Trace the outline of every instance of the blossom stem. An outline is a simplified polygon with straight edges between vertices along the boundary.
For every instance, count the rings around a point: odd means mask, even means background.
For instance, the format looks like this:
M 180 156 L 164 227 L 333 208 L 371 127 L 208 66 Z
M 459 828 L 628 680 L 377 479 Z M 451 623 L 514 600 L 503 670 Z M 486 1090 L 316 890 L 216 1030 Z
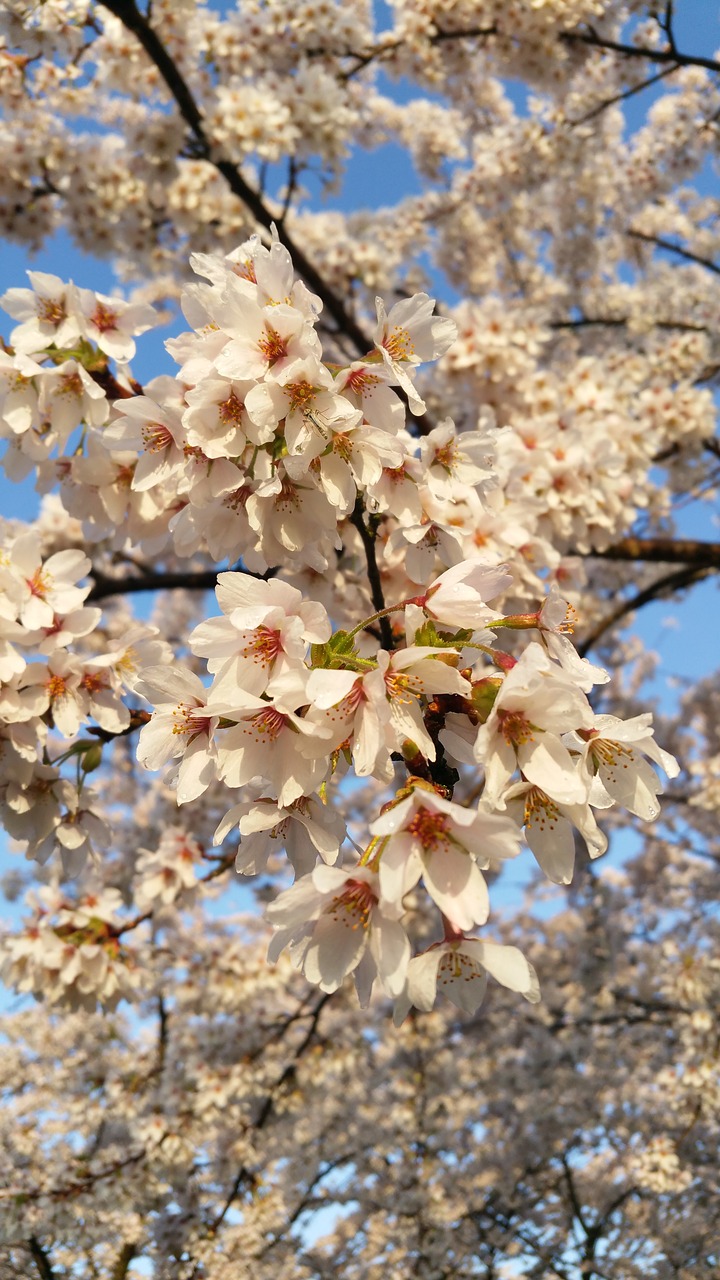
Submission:
M 367 628 L 374 622 L 387 617 L 391 614 L 405 608 L 408 604 L 417 603 L 417 597 L 410 597 L 394 605 L 384 607 L 358 624 L 348 634 L 348 638 L 351 638 Z

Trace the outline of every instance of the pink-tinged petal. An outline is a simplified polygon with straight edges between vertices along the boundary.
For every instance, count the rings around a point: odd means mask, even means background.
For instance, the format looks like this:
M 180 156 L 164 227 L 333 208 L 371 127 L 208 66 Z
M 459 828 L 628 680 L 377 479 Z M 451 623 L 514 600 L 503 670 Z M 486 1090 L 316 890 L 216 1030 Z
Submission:
M 325 894 L 337 893 L 347 885 L 349 879 L 368 880 L 368 874 L 364 868 L 345 869 L 319 864 L 313 871 L 311 879 L 318 892 Z
M 208 754 L 208 735 L 201 734 L 189 744 L 179 768 L 176 794 L 178 805 L 184 804 L 196 799 L 205 792 L 207 788 L 215 780 L 216 774 L 214 759 Z
M 567 804 L 583 803 L 587 798 L 587 785 L 568 750 L 552 735 L 539 732 L 533 740 L 518 746 L 517 751 L 519 765 L 528 780 L 534 783 L 554 799 Z
M 414 793 L 392 806 L 371 823 L 369 829 L 371 834 L 380 836 L 391 835 L 401 830 L 412 812 L 417 806 L 416 793 Z
M 351 691 L 354 685 L 361 677 L 357 672 L 340 670 L 315 669 L 311 672 L 307 681 L 306 691 L 308 700 L 322 710 L 326 710 L 343 700 Z
M 395 745 L 400 747 L 406 738 L 413 742 L 427 759 L 433 762 L 436 758 L 436 750 L 435 745 L 424 724 L 418 703 L 414 701 L 403 703 L 395 701 L 390 701 L 390 723 L 396 735 Z
M 320 987 L 323 991 L 332 992 L 338 989 L 344 978 L 359 962 L 368 942 L 368 930 L 359 927 L 354 916 L 344 914 L 341 910 L 337 917 L 325 913 L 318 921 L 306 951 L 302 967 L 304 974 L 308 981 Z
M 90 559 L 80 550 L 64 550 L 50 556 L 43 566 L 43 572 L 49 574 L 54 580 L 63 579 L 68 583 L 75 583 L 89 572 L 92 566 Z
M 426 692 L 432 694 L 458 694 L 462 696 L 469 697 L 472 692 L 470 682 L 463 678 L 457 670 L 441 660 L 430 658 L 419 662 L 412 667 L 412 675 L 422 681 Z
M 626 753 L 631 752 L 630 760 L 621 757 L 616 767 L 600 766 L 599 775 L 605 787 L 614 800 L 632 813 L 644 820 L 652 820 L 658 816 L 660 809 L 656 796 L 662 789 L 660 780 L 652 767 L 644 759 L 629 748 L 625 748 Z
M 25 628 L 32 630 L 53 627 L 54 613 L 52 608 L 45 600 L 33 595 L 23 604 L 20 615 L 20 620 Z
M 55 726 L 66 738 L 73 737 L 77 732 L 84 718 L 77 701 L 73 695 L 58 698 L 52 704 L 52 713 Z
M 153 453 L 145 453 L 139 459 L 132 481 L 131 488 L 136 492 L 145 492 L 165 482 L 176 474 L 182 461 L 182 457 L 172 460 L 163 454 Z
M 469 855 L 451 847 L 446 847 L 435 852 L 430 852 L 424 859 L 424 881 L 429 894 L 440 909 L 457 928 L 464 930 L 486 922 L 489 912 L 489 898 L 486 883 L 476 864 Z
M 471 957 L 464 940 L 456 945 L 440 948 L 441 958 L 438 968 L 437 979 L 438 993 L 446 995 L 457 1007 L 467 1014 L 474 1014 L 483 1002 L 487 986 L 487 975 L 484 969 Z
M 498 944 L 478 939 L 479 940 L 466 940 L 465 946 L 468 952 L 475 957 L 495 980 L 502 985 L 521 994 L 531 1003 L 538 1003 L 541 997 L 537 976 L 534 969 L 518 948 Z
M 221 844 L 230 831 L 237 825 L 245 810 L 245 804 L 241 803 L 234 806 L 228 811 L 218 825 L 213 836 L 213 844 L 217 845 Z
M 372 993 L 373 986 L 377 973 L 375 962 L 368 948 L 353 972 L 353 977 L 360 1007 L 364 1009 L 368 1007 Z
M 154 666 L 143 669 L 140 679 L 136 683 L 134 690 L 153 704 L 171 703 L 175 705 L 188 700 L 204 702 L 207 691 L 198 677 L 188 670 L 179 668 Z
M 303 877 L 279 895 L 277 899 L 266 908 L 266 916 L 274 927 L 294 929 L 300 925 L 318 918 L 325 901 L 313 882 L 313 875 Z M 345 873 L 342 878 L 344 883 L 347 877 Z
M 173 734 L 171 725 L 166 717 L 153 717 L 141 730 L 138 741 L 137 750 L 137 760 L 150 770 L 158 770 L 175 755 L 181 753 L 184 743 L 178 736 Z
M 296 816 L 298 821 L 305 829 L 313 845 L 326 862 L 334 862 L 338 856 L 339 850 L 346 836 L 346 829 L 345 824 L 340 815 L 329 808 L 322 806 L 324 819 L 328 822 L 328 827 L 298 811 Z
M 380 886 L 382 899 L 400 906 L 405 895 L 417 884 L 423 871 L 422 860 L 414 848 L 412 837 L 401 833 L 390 840 L 382 853 L 379 870 Z
M 518 765 L 513 747 L 497 734 L 492 734 L 487 724 L 479 730 L 474 750 L 475 761 L 483 765 L 485 770 L 485 797 L 490 800 L 498 796 Z
M 384 722 L 380 719 L 376 705 L 369 702 L 362 705 L 356 717 L 354 742 L 352 746 L 353 763 L 358 777 L 366 777 L 374 773 L 378 763 L 378 758 L 384 750 Z
M 430 1011 L 434 1006 L 436 995 L 438 969 L 443 953 L 441 948 L 434 948 L 429 951 L 412 959 L 408 965 L 407 990 L 412 1005 L 423 1011 Z
M 390 920 L 383 916 L 379 910 L 374 910 L 372 917 L 370 936 L 370 950 L 376 964 L 379 978 L 386 992 L 392 997 L 399 996 L 404 987 L 411 952 L 409 942 L 405 931 L 399 922 Z
M 525 834 L 527 842 L 543 872 L 554 884 L 570 884 L 574 870 L 575 852 L 573 831 L 570 823 L 550 800 L 546 806 L 535 805 L 530 813 L 526 815 Z

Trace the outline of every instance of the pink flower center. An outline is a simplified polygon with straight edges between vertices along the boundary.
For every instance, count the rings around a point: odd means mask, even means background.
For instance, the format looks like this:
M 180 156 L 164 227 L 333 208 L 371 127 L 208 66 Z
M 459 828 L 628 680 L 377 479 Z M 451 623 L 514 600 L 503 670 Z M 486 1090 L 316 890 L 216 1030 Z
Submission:
M 412 704 L 422 692 L 420 681 L 404 673 L 390 672 L 385 675 L 385 683 L 388 699 L 392 702 L 407 704 Z
M 83 677 L 81 681 L 82 687 L 90 694 L 96 693 L 107 686 L 107 680 L 105 674 L 100 672 L 87 672 Z
M 525 798 L 524 821 L 525 825 L 534 825 L 543 830 L 547 824 L 551 829 L 554 829 L 560 816 L 559 807 L 551 798 L 539 788 L 533 786 L 527 793 Z
M 242 486 L 228 495 L 223 500 L 223 506 L 237 512 L 239 510 L 245 510 L 248 498 L 251 496 L 252 491 L 249 486 Z
M 74 371 L 61 375 L 58 385 L 58 395 L 76 398 L 81 398 L 83 391 L 83 385 L 78 371 Z
M 177 705 L 172 714 L 172 734 L 177 735 L 196 735 L 203 732 L 210 734 L 211 717 L 197 714 L 199 704 L 191 704 L 182 702 Z
M 439 845 L 446 845 L 450 825 L 449 816 L 421 807 L 417 811 L 405 829 L 410 834 L 419 841 L 425 851 L 433 849 Z
M 67 683 L 65 679 L 62 675 L 57 674 L 51 676 L 46 685 L 47 691 L 51 701 L 55 701 L 65 696 L 67 689 Z
M 171 432 L 165 425 L 157 422 L 151 422 L 144 425 L 142 429 L 142 436 L 146 451 L 152 453 L 161 452 L 173 446 L 175 442 Z
M 590 753 L 597 766 L 604 765 L 611 768 L 620 765 L 624 768 L 635 761 L 635 753 L 632 748 L 615 741 L 598 738 L 592 740 L 590 746 Z
M 90 318 L 91 322 L 102 333 L 113 331 L 117 329 L 118 314 L 110 308 L 99 302 L 98 302 Z
M 57 328 L 66 318 L 67 314 L 64 299 L 61 300 L 43 297 L 37 298 L 37 314 L 39 320 L 50 324 Z
M 271 742 L 278 738 L 288 722 L 288 717 L 274 708 L 268 708 L 268 710 L 259 713 L 248 722 L 246 732 L 260 740 Z
M 371 913 L 377 902 L 377 898 L 366 881 L 348 880 L 342 892 L 332 899 L 326 911 L 336 923 L 353 930 L 361 928 L 365 931 L 369 928 Z
M 449 471 L 458 462 L 458 450 L 455 440 L 451 440 L 435 451 L 434 463 Z
M 364 369 L 356 369 L 351 372 L 347 379 L 345 386 L 346 390 L 356 394 L 361 395 L 371 387 L 379 384 L 380 380 L 377 376 L 369 373 Z
M 269 364 L 273 364 L 288 355 L 286 340 L 279 334 L 270 325 L 265 323 L 266 336 L 258 340 L 258 346 L 260 350 L 265 356 Z
M 454 948 L 444 953 L 438 967 L 437 983 L 439 987 L 444 986 L 450 986 L 457 981 L 471 981 L 479 979 L 485 980 L 485 974 L 474 959 L 460 950 Z
M 253 637 L 241 652 L 241 656 L 251 659 L 254 663 L 267 666 L 273 663 L 282 651 L 281 637 L 280 632 L 266 627 L 259 627 L 253 632 Z
M 512 746 L 519 746 L 534 740 L 534 727 L 523 713 L 499 710 L 498 716 L 500 731 L 506 742 Z
M 47 591 L 51 585 L 51 579 L 49 574 L 43 572 L 42 568 L 38 568 L 31 579 L 26 579 L 26 583 L 32 596 L 44 599 Z
M 220 420 L 224 425 L 237 427 L 241 425 L 244 404 L 233 390 L 226 400 L 218 404 L 218 411 Z
M 287 384 L 284 389 L 290 397 L 290 407 L 291 411 L 298 411 L 302 412 L 306 411 L 311 407 L 317 393 L 317 388 L 304 380 L 295 383 Z
M 382 345 L 394 361 L 401 361 L 410 359 L 416 353 L 409 331 L 401 326 L 397 326 L 382 339 Z

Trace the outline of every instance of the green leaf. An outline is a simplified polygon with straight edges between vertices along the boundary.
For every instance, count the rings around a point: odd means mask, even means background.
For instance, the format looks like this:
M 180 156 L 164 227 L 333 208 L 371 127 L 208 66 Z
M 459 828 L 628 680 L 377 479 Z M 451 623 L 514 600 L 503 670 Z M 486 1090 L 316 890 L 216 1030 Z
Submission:
M 461 629 L 456 632 L 438 631 L 432 620 L 426 620 L 416 632 L 414 638 L 414 644 L 421 646 L 458 648 L 472 639 L 473 633 L 472 629 Z
M 312 668 L 329 668 L 340 667 L 344 665 L 345 660 L 358 658 L 353 637 L 347 631 L 339 630 L 332 635 L 329 641 L 324 644 L 312 644 L 311 649 Z

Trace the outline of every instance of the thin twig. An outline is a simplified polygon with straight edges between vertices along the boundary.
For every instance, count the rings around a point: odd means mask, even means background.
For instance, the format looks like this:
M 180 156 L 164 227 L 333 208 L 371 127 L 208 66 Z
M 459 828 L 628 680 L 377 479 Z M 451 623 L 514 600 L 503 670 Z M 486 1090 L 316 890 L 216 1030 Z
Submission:
M 714 59 L 696 55 L 683 54 L 674 47 L 658 49 L 632 45 L 600 36 L 592 26 L 586 31 L 561 32 L 559 38 L 564 42 L 572 44 L 583 44 L 604 51 L 619 53 L 629 58 L 643 58 L 659 64 L 675 63 L 679 66 L 698 66 L 720 74 L 720 62 Z
M 714 273 L 720 275 L 720 266 L 714 262 L 661 237 L 648 234 L 631 228 L 625 233 L 630 237 L 656 246 L 662 249 L 673 253 L 689 261 L 702 266 Z
M 602 102 L 579 119 L 565 121 L 569 125 L 575 127 L 582 125 L 594 119 L 610 107 L 620 102 L 625 101 L 657 83 L 680 69 L 679 64 L 673 64 L 638 84 L 619 92 Z
M 619 605 L 596 626 L 588 636 L 577 646 L 580 656 L 585 656 L 608 630 L 629 614 L 649 603 L 695 584 L 707 577 L 714 571 L 708 567 L 686 567 L 658 579 L 654 583 Z

